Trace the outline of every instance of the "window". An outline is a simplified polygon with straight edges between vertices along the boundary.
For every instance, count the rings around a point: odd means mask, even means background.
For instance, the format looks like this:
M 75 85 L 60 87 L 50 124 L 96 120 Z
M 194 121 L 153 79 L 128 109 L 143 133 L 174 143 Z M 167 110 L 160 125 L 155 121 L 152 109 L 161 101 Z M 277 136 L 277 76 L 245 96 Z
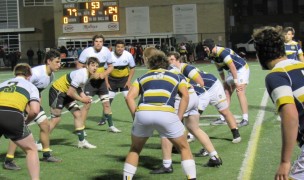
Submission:
M 278 14 L 278 1 L 276 0 L 268 0 L 267 3 L 268 14 L 270 15 L 274 15 Z
M 293 1 L 289 0 L 283 0 L 283 14 L 289 14 L 293 13 Z
M 299 0 L 298 3 L 298 11 L 300 14 L 304 14 L 304 1 L 303 0 Z
M 263 0 L 256 0 L 252 2 L 253 4 L 253 15 L 263 15 L 264 13 L 264 11 Z
M 299 35 L 301 36 L 304 36 L 304 21 L 301 21 L 299 24 L 299 29 L 300 27 L 299 31 Z M 297 33 L 296 31 L 296 35 L 297 37 Z
M 23 0 L 23 3 L 24 7 L 31 6 L 53 6 L 54 2 L 53 0 Z

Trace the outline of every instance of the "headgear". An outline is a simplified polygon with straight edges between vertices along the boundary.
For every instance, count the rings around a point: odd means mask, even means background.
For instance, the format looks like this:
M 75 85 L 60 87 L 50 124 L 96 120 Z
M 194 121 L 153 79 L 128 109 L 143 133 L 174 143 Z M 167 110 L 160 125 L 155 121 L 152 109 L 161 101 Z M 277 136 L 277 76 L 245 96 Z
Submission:
M 215 44 L 213 40 L 211 39 L 206 39 L 205 41 L 204 39 L 203 46 L 204 46 L 208 47 L 211 52 L 212 50 L 215 46 Z

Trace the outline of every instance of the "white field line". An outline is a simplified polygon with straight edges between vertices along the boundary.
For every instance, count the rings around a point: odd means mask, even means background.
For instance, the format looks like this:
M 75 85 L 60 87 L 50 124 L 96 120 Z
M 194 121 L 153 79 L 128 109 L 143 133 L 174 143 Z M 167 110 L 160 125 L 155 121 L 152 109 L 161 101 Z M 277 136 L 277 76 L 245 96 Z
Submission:
M 256 117 L 255 124 L 254 123 L 253 129 L 251 133 L 247 148 L 245 155 L 245 159 L 243 161 L 238 178 L 238 180 L 249 180 L 251 179 L 251 175 L 254 164 L 255 156 L 256 156 L 257 146 L 260 136 L 261 128 L 265 113 L 265 108 L 267 104 L 268 98 L 269 97 L 267 91 L 264 91 L 264 93 L 261 104 L 260 105 L 260 109 Z

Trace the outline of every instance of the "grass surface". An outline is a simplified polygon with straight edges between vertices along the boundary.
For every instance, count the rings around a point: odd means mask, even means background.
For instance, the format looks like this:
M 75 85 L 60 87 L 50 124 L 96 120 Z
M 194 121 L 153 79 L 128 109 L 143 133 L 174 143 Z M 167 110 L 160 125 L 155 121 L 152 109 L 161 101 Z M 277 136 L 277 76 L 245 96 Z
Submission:
M 72 114 L 68 113 L 63 114 L 61 122 L 51 135 L 51 147 L 54 156 L 61 158 L 64 161 L 60 163 L 49 163 L 41 162 L 41 179 L 44 180 L 79 180 L 91 180 L 95 179 L 108 180 L 122 179 L 122 172 L 124 160 L 130 146 L 130 135 L 132 124 L 132 119 L 123 98 L 122 94 L 118 94 L 112 105 L 113 119 L 116 127 L 122 130 L 122 133 L 116 134 L 107 132 L 108 125 L 100 126 L 96 126 L 102 114 L 102 107 L 100 102 L 92 104 L 86 124 L 87 140 L 91 143 L 97 146 L 97 149 L 77 149 L 78 137 L 73 133 L 74 129 Z M 223 165 L 219 168 L 208 168 L 201 166 L 208 161 L 208 157 L 195 157 L 197 168 L 197 179 L 218 180 L 225 179 L 230 180 L 237 179 L 241 170 L 243 162 L 255 121 L 259 111 L 262 107 L 260 106 L 265 89 L 264 84 L 264 78 L 267 72 L 261 70 L 257 62 L 250 62 L 250 83 L 247 89 L 247 95 L 249 107 L 249 115 L 250 125 L 239 129 L 242 137 L 242 142 L 238 144 L 231 144 L 232 136 L 228 126 L 209 126 L 210 121 L 216 118 L 201 117 L 202 129 L 207 132 L 223 161 Z M 257 144 L 257 150 L 255 155 L 250 154 L 254 160 L 250 162 L 249 175 L 244 178 L 249 179 L 273 179 L 276 170 L 280 159 L 280 149 L 281 143 L 280 128 L 280 124 L 274 112 L 274 105 L 269 100 L 265 108 L 266 113 L 262 124 L 260 137 Z M 142 152 L 140 158 L 139 166 L 134 179 L 149 179 L 153 180 L 166 179 L 170 179 L 174 180 L 185 179 L 180 164 L 180 155 L 175 153 L 172 157 L 174 170 L 174 174 L 158 175 L 150 175 L 149 171 L 158 166 L 162 163 L 161 155 L 160 140 L 156 132 L 154 136 L 149 139 Z M 19 171 L 9 171 L 4 169 L 0 171 L 0 179 L 29 179 L 26 167 L 24 153 L 19 149 L 17 150 L 15 161 L 23 169 Z M 240 116 L 241 112 L 239 104 L 235 94 L 232 99 L 231 110 L 235 115 Z M 197 67 L 218 76 L 214 64 L 196 64 Z M 1 138 L 0 159 L 3 162 L 6 152 L 8 143 L 6 139 Z M 48 90 L 43 91 L 43 107 L 49 116 L 48 97 Z M 1 82 L 12 76 L 12 72 L 2 71 L 0 77 Z M 190 144 L 193 153 L 196 153 L 202 146 L 196 141 Z M 215 107 L 208 107 L 204 115 L 217 115 Z M 35 124 L 30 127 L 36 139 L 39 134 L 39 127 Z M 143 67 L 137 67 L 135 77 L 139 76 L 146 71 Z M 57 78 L 73 69 L 63 69 L 56 73 Z M 294 150 L 299 152 L 299 147 Z M 38 156 L 42 157 L 41 152 Z

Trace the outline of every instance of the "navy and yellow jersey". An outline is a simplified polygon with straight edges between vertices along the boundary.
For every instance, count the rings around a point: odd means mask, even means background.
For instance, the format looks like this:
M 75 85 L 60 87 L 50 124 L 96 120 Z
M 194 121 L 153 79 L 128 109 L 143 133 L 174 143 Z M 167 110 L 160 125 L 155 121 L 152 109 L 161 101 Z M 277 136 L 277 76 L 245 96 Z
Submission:
M 99 68 L 97 69 L 97 73 L 105 72 L 104 71 L 105 67 L 103 67 L 107 64 L 112 64 L 111 53 L 111 52 L 107 47 L 103 46 L 101 50 L 98 53 L 93 47 L 89 47 L 83 50 L 79 57 L 79 59 L 78 61 L 83 64 L 85 64 L 86 63 L 88 58 L 92 57 L 96 57 L 98 59 L 99 63 Z
M 292 41 L 288 43 L 285 43 L 285 49 L 286 55 L 288 59 L 292 59 L 299 60 L 299 55 L 303 54 L 303 52 L 300 46 L 297 42 L 293 41 Z
M 199 75 L 200 77 L 199 71 L 200 70 L 195 67 L 191 65 L 185 63 L 181 63 L 181 67 L 179 69 L 181 74 L 182 74 L 186 77 L 192 80 L 196 79 Z
M 6 81 L 0 84 L 0 106 L 13 108 L 18 110 L 22 112 L 25 110 L 27 104 L 31 101 L 35 101 L 39 102 L 39 92 L 37 88 L 31 83 L 22 77 L 16 77 L 14 78 Z
M 187 83 L 176 74 L 163 69 L 159 69 L 157 70 L 151 70 L 149 71 L 141 77 L 136 79 L 132 85 L 134 87 L 138 88 L 140 96 L 139 105 L 136 111 L 163 111 L 175 113 L 174 105 L 176 96 L 178 92 L 181 87 L 187 87 Z
M 32 69 L 32 75 L 30 79 L 31 84 L 32 83 L 38 88 L 39 92 L 41 92 L 51 84 L 51 83 L 54 79 L 54 73 L 52 72 L 50 76 L 47 74 L 46 65 L 39 65 L 41 66 L 37 66 L 33 68 Z
M 273 102 L 276 106 L 278 111 L 282 105 L 287 104 L 295 104 L 297 108 L 299 115 L 300 125 L 300 129 L 304 130 L 304 74 L 303 76 L 304 68 L 304 63 L 297 61 L 288 59 L 277 63 L 270 73 L 266 77 L 265 82 L 266 80 L 266 87 L 269 94 Z
M 187 84 L 188 89 L 192 88 L 191 87 L 190 80 L 191 82 L 191 80 L 183 75 L 178 68 L 171 66 L 169 66 L 168 70 L 173 73 L 179 76 L 181 80 L 184 80 Z
M 207 91 L 204 87 L 200 87 L 202 86 L 196 84 L 196 83 L 192 84 L 191 84 L 196 94 L 199 96 Z
M 118 56 L 114 53 L 116 52 L 111 52 L 112 62 L 114 69 L 109 75 L 109 76 L 117 78 L 125 77 L 129 76 L 129 73 L 130 69 L 134 68 L 136 65 L 133 58 L 132 54 L 125 50 L 124 50 L 122 54 L 123 55 Z
M 204 82 L 204 88 L 203 86 L 204 90 L 202 91 L 208 90 L 212 87 L 217 80 L 217 79 L 214 75 L 207 73 L 203 71 L 199 71 L 199 73 L 202 78 Z M 198 84 L 192 80 L 190 82 L 191 85 L 199 86 L 200 85 L 196 85 Z
M 75 70 L 69 73 L 62 76 L 53 83 L 52 87 L 57 90 L 61 92 L 66 93 L 68 90 L 70 86 L 71 86 L 77 89 L 78 88 L 83 88 L 83 87 L 89 79 L 89 74 L 87 69 L 85 68 L 80 68 L 82 69 Z
M 220 72 L 224 71 L 222 70 L 224 69 L 228 71 L 229 69 L 228 65 L 232 63 L 234 63 L 235 66 L 237 70 L 242 69 L 240 68 L 245 67 L 249 68 L 248 65 L 245 60 L 238 55 L 232 50 L 228 48 L 220 47 L 216 46 L 216 54 L 214 60 L 214 61 L 218 66 L 218 71 Z

